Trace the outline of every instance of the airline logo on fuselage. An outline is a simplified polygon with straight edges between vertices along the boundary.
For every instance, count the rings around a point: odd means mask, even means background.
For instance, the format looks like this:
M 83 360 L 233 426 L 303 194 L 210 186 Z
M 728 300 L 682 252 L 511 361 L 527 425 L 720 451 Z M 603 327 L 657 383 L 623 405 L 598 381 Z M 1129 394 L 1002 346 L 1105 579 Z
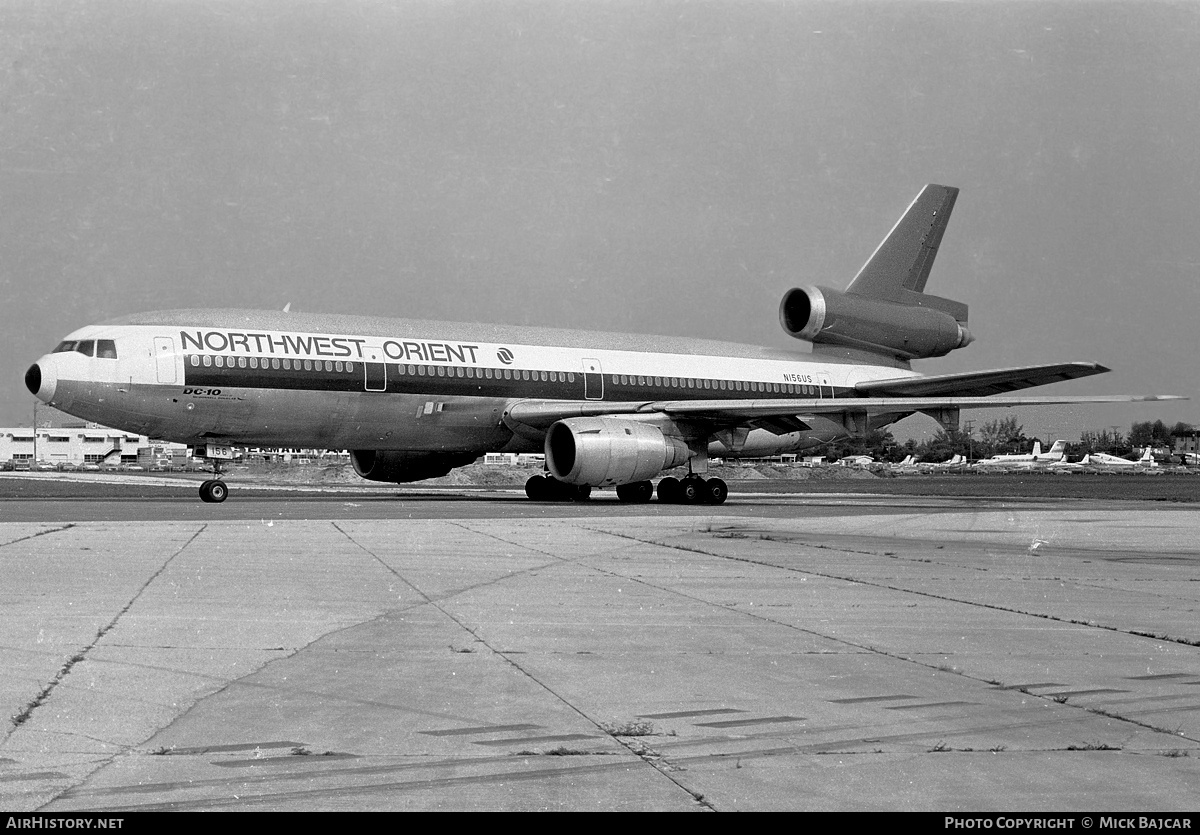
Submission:
M 367 340 L 361 337 L 197 330 L 193 332 L 180 331 L 180 339 L 184 352 L 190 349 L 220 353 L 277 356 L 315 356 L 364 360 Z M 476 364 L 478 345 L 420 340 L 401 340 L 389 339 L 383 341 L 380 347 L 387 358 L 394 361 Z

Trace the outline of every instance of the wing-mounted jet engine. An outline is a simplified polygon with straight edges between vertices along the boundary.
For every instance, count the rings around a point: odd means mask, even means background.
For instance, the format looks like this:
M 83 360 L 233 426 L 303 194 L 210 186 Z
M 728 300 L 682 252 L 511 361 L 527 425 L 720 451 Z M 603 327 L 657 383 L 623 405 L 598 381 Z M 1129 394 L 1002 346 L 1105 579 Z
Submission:
M 926 186 L 844 292 L 822 287 L 793 288 L 784 295 L 780 307 L 780 321 L 788 335 L 812 342 L 818 351 L 829 353 L 844 349 L 891 357 L 904 366 L 910 360 L 942 356 L 974 340 L 967 327 L 968 308 L 966 304 L 924 293 L 924 288 L 959 190 L 955 188 L 931 184 Z

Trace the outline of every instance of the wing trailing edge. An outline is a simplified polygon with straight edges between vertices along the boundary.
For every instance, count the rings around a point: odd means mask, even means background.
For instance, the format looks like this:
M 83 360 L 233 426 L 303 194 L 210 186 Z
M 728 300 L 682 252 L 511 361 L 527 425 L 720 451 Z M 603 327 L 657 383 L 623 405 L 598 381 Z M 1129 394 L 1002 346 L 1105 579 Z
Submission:
M 859 383 L 854 387 L 857 395 L 869 397 L 919 397 L 942 396 L 984 397 L 1109 372 L 1108 368 L 1097 363 L 1074 362 L 931 376 L 897 378 Z

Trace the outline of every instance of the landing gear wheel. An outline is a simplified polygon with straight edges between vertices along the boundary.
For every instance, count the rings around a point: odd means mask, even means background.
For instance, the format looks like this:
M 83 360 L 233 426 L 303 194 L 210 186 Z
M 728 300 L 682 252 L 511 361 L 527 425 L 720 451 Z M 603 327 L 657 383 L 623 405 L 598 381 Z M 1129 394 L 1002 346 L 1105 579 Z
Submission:
M 228 496 L 228 488 L 223 481 L 216 479 L 211 479 L 203 482 L 199 489 L 199 493 L 201 500 L 207 503 L 220 503 L 226 500 Z
M 667 477 L 660 480 L 657 489 L 658 498 L 661 503 L 675 503 L 679 501 L 679 494 L 680 482 L 676 479 L 672 477 Z
M 678 501 L 685 504 L 694 504 L 702 502 L 705 497 L 704 487 L 705 481 L 701 478 L 697 476 L 688 476 L 681 481 L 677 490 Z
M 618 485 L 616 489 L 617 495 L 620 501 L 628 503 L 645 503 L 650 501 L 654 493 L 654 487 L 651 481 L 641 481 Z
M 534 475 L 527 480 L 525 487 L 526 494 L 529 498 L 536 501 L 589 501 L 592 489 L 590 485 L 575 485 L 560 481 L 550 476 Z
M 703 487 L 703 499 L 707 504 L 716 505 L 724 504 L 728 494 L 728 488 L 725 482 L 719 478 L 713 478 L 705 481 Z
M 525 487 L 525 491 L 528 498 L 532 500 L 539 501 L 545 498 L 548 491 L 545 477 L 540 475 L 534 475 L 527 480 Z

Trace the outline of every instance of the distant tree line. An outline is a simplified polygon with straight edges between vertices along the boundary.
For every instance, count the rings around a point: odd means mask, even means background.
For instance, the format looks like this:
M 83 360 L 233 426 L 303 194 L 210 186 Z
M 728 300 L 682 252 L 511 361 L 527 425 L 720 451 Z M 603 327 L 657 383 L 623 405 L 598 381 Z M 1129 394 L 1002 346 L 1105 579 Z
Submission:
M 1048 450 L 1056 438 L 1027 437 L 1016 417 L 1012 416 L 986 422 L 976 429 L 968 422 L 966 428 L 946 429 L 920 444 L 912 440 L 900 445 L 888 431 L 875 431 L 862 438 L 829 444 L 825 455 L 831 460 L 857 455 L 869 455 L 879 461 L 898 462 L 910 454 L 924 462 L 945 461 L 958 454 L 970 459 L 987 458 L 998 454 L 1029 453 L 1035 441 L 1040 441 L 1044 450 Z M 1173 448 L 1175 437 L 1190 437 L 1198 432 L 1191 424 L 1179 422 L 1170 427 L 1158 420 L 1134 423 L 1126 435 L 1117 429 L 1083 430 L 1078 441 L 1068 444 L 1068 455 L 1072 457 L 1098 452 L 1127 457 L 1146 447 Z

